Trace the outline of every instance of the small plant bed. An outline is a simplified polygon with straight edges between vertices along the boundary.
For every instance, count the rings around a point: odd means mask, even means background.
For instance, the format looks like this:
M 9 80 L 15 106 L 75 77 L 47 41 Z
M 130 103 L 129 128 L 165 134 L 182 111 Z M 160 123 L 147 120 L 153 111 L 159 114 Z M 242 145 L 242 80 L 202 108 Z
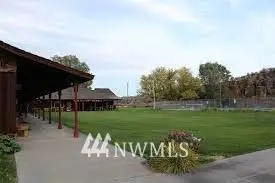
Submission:
M 165 137 L 163 141 L 164 145 L 164 152 L 153 157 L 149 157 L 147 161 L 148 166 L 155 172 L 173 174 L 181 174 L 196 170 L 199 166 L 200 162 L 199 154 L 200 148 L 200 143 L 203 139 L 198 138 L 191 134 L 186 131 L 172 131 Z

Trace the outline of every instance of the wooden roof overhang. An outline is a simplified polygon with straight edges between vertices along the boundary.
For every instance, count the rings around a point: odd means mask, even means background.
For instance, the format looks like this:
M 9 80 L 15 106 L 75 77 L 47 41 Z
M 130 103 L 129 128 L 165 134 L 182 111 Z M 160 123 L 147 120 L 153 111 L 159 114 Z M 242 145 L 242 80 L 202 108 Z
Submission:
M 22 50 L 1 41 L 0 42 L 0 54 L 5 55 L 7 60 L 11 59 L 16 63 L 17 71 L 17 87 L 18 85 L 17 94 L 17 98 L 23 101 L 29 101 L 35 98 L 67 88 L 72 86 L 75 84 L 79 84 L 93 79 L 95 76 L 60 64 L 47 59 Z
M 77 95 L 78 101 L 93 101 L 97 100 L 98 101 L 103 101 L 101 100 L 107 101 L 120 100 L 120 98 L 115 95 L 110 89 L 96 89 L 92 90 L 87 88 L 79 88 Z M 74 100 L 74 89 L 71 87 L 60 91 L 62 92 L 61 99 L 62 100 Z M 52 93 L 51 101 L 52 100 L 59 100 L 58 93 L 56 92 L 54 93 Z M 50 98 L 46 95 L 45 98 L 47 100 Z

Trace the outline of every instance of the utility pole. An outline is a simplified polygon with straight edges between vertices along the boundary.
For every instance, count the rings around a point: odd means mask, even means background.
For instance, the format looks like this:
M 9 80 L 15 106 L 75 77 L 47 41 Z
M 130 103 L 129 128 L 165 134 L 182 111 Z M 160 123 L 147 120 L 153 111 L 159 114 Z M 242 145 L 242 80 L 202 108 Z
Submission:
M 220 100 L 219 98 L 220 108 L 222 108 L 222 74 L 221 74 L 219 69 L 217 64 L 216 69 L 216 70 L 218 73 L 219 88 L 219 94 L 220 92 L 219 96 Z
M 127 98 L 129 95 L 129 82 L 127 82 Z

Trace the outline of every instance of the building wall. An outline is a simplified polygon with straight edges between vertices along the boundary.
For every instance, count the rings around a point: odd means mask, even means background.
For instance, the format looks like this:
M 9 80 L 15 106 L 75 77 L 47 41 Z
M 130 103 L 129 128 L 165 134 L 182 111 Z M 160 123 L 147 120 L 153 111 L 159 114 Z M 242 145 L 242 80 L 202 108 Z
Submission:
M 0 133 L 8 134 L 12 133 L 16 133 L 16 85 L 16 65 L 14 64 L 14 60 L 10 59 L 9 60 L 10 56 L 7 55 L 2 52 L 0 52 Z

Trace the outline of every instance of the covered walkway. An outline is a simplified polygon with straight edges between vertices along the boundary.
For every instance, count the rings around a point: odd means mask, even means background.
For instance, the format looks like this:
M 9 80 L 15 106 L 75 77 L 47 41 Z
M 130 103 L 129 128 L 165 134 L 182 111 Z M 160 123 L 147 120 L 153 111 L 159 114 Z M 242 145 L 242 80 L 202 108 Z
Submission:
M 74 137 L 77 138 L 79 133 L 78 132 L 77 109 L 78 103 L 78 85 L 93 79 L 94 75 L 71 68 L 37 55 L 30 53 L 6 43 L 0 40 L 0 133 L 3 134 L 13 135 L 18 134 L 18 126 L 20 126 L 22 115 L 24 112 L 26 114 L 31 111 L 38 111 L 39 108 L 46 108 L 51 109 L 52 105 L 52 101 L 51 97 L 53 92 L 58 92 L 59 104 L 59 123 L 58 128 L 62 129 L 61 112 L 61 100 L 62 90 L 70 87 L 74 88 L 75 121 L 74 129 Z M 48 95 L 48 102 L 38 100 L 44 95 Z M 51 123 L 51 110 L 49 110 L 49 123 Z

